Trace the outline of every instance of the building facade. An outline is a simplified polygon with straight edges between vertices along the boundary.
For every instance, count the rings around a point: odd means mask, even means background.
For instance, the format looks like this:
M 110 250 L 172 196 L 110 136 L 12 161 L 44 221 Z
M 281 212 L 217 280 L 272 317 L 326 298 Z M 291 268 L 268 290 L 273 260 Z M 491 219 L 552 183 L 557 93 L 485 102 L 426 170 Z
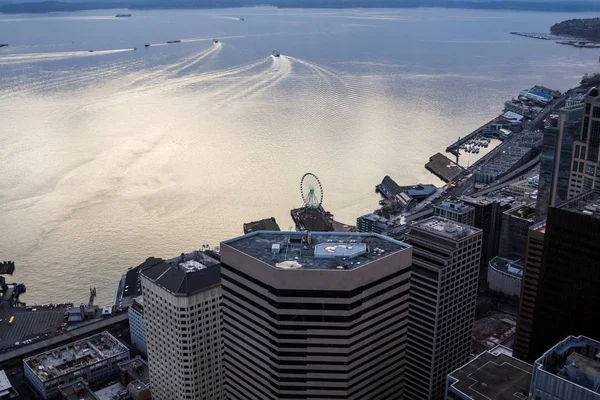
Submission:
M 194 252 L 147 268 L 140 273 L 147 330 L 146 334 L 152 398 L 157 400 L 183 400 L 222 399 L 222 363 L 220 266 L 218 261 L 203 252 Z
M 600 337 L 600 324 L 596 305 L 600 302 L 600 268 L 598 268 L 598 254 L 600 254 L 600 189 L 584 193 L 554 207 L 550 207 L 546 222 L 541 265 L 536 289 L 529 287 L 527 281 L 529 264 L 526 265 L 523 301 L 525 301 L 525 289 L 535 298 L 526 300 L 534 303 L 533 315 L 527 355 L 518 352 L 527 361 L 531 362 L 561 339 L 573 334 L 582 334 L 589 337 Z
M 523 268 L 522 261 L 515 261 L 499 257 L 495 257 L 489 262 L 488 277 L 488 289 L 493 292 L 501 293 L 510 297 L 516 297 L 520 296 L 523 276 Z
M 510 204 L 503 201 L 493 200 L 483 197 L 475 198 L 462 196 L 462 199 L 465 204 L 473 206 L 475 210 L 475 219 L 474 226 L 482 230 L 482 243 L 480 273 L 480 281 L 487 282 L 487 274 L 488 264 L 491 259 L 498 255 L 501 232 L 502 215 L 504 211 L 510 209 Z
M 482 234 L 481 230 L 439 217 L 432 217 L 415 223 L 409 235 L 409 241 L 413 248 L 413 263 L 411 275 L 411 297 L 409 315 L 409 324 L 406 379 L 405 384 L 405 399 L 418 400 L 439 400 L 444 398 L 446 375 L 463 364 L 469 359 L 477 293 Z
M 474 226 L 475 222 L 475 210 L 473 206 L 467 205 L 460 201 L 442 201 L 441 203 L 434 206 L 434 216 L 442 217 L 465 225 Z
M 504 212 L 502 217 L 501 233 L 498 256 L 512 260 L 520 260 L 524 259 L 526 251 L 528 232 L 530 227 L 534 224 L 535 212 L 535 203 L 518 206 Z
M 225 398 L 232 400 L 329 399 L 363 400 L 402 399 L 403 390 L 407 333 L 411 260 L 412 250 L 408 245 L 377 234 L 283 232 L 256 232 L 221 243 L 224 329 Z
M 143 296 L 134 297 L 132 304 L 128 307 L 128 311 L 130 330 L 130 337 L 132 346 L 147 358 L 146 329 L 146 322 L 144 317 L 143 304 Z
M 560 109 L 558 120 L 556 128 L 546 129 L 544 132 L 540 165 L 540 173 L 536 209 L 536 221 L 540 221 L 546 218 L 548 207 L 568 199 L 571 164 L 573 149 L 573 143 L 580 137 L 581 124 L 584 108 L 584 104 L 577 103 Z
M 533 367 L 533 375 L 530 390 L 532 400 L 600 400 L 600 388 L 598 380 L 600 373 L 600 342 L 583 336 L 569 336 L 551 348 L 535 361 Z
M 104 380 L 108 380 L 118 374 L 118 363 L 129 360 L 129 349 L 106 331 L 69 344 L 65 346 L 58 347 L 23 360 L 24 377 L 33 389 L 44 399 L 53 399 L 59 395 L 59 386 L 68 385 L 82 379 L 91 385 Z
M 569 198 L 594 188 L 600 188 L 600 146 L 600 94 L 599 89 L 595 87 L 589 90 L 585 98 L 583 119 L 579 140 L 576 140 L 573 145 L 572 161 L 569 188 Z
M 519 305 L 514 351 L 515 357 L 525 360 L 529 360 L 529 349 L 533 324 L 533 320 L 538 289 L 544 244 L 544 238 L 546 223 L 547 222 L 543 221 L 532 226 L 529 231 L 527 248 L 525 260 Z

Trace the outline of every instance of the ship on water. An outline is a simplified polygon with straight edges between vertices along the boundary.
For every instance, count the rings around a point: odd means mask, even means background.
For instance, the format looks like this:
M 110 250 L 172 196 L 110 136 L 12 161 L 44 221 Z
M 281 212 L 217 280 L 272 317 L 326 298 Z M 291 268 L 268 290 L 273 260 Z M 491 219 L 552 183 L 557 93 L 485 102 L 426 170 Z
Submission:
M 181 40 L 174 40 L 170 41 L 167 41 L 167 44 L 180 43 L 181 43 Z
M 0 44 L 0 48 L 3 47 L 7 47 L 10 45 L 6 44 Z
M 215 44 L 219 43 L 219 40 L 217 39 L 213 39 L 213 43 Z
M 132 14 L 116 14 L 115 17 L 118 18 L 128 18 L 132 17 Z
M 272 53 L 273 56 L 279 58 L 280 56 L 280 52 L 276 50 L 275 49 Z

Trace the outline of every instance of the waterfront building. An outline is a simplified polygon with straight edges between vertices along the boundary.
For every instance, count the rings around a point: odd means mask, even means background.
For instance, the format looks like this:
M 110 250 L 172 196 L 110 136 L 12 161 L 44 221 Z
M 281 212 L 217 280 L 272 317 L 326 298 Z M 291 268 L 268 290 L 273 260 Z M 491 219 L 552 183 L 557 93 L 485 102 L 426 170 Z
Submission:
M 146 334 L 152 396 L 155 400 L 185 400 L 222 399 L 222 364 L 220 263 L 208 253 L 197 251 L 144 269 L 140 274 L 142 285 L 144 312 L 147 330 Z
M 535 203 L 524 205 L 520 205 L 504 212 L 502 216 L 501 233 L 499 247 L 499 256 L 512 260 L 522 260 L 525 256 L 529 227 L 534 224 L 535 208 Z
M 133 303 L 129 306 L 128 311 L 130 331 L 130 337 L 132 346 L 145 357 L 147 357 L 146 330 L 146 322 L 144 317 L 143 302 L 143 296 L 139 296 L 133 299 Z
M 493 292 L 501 293 L 507 296 L 514 297 L 518 297 L 521 292 L 521 286 L 523 274 L 523 268 L 522 261 L 519 260 L 515 261 L 500 257 L 496 257 L 489 261 L 488 276 L 488 289 Z
M 475 210 L 474 226 L 482 230 L 482 242 L 480 272 L 480 281 L 487 282 L 487 273 L 489 262 L 491 259 L 498 255 L 501 231 L 501 225 L 503 212 L 511 208 L 508 201 L 493 199 L 482 197 L 475 198 L 463 196 L 461 199 L 465 204 L 473 206 Z
M 119 363 L 130 359 L 129 349 L 106 331 L 69 344 L 46 351 L 23 360 L 23 366 L 25 379 L 43 400 L 55 398 L 59 395 L 58 387 L 70 384 L 82 378 L 90 385 L 117 376 Z
M 500 400 L 527 399 L 532 377 L 532 365 L 513 357 L 510 348 L 499 345 L 485 352 L 449 374 L 446 381 L 446 395 L 445 400 Z
M 538 90 L 531 89 L 527 90 L 524 90 L 519 93 L 519 97 L 521 97 L 543 105 L 550 103 L 554 98 L 551 94 Z
M 221 243 L 225 385 L 225 398 L 242 400 L 251 399 L 270 400 L 336 398 L 350 400 L 402 399 L 404 379 L 412 250 L 407 244 L 374 233 L 255 232 Z
M 411 274 L 408 344 L 405 386 L 405 399 L 440 400 L 444 396 L 446 375 L 469 360 L 477 293 L 481 250 L 482 230 L 439 217 L 432 217 L 425 220 L 414 223 L 408 237 L 413 249 L 413 264 Z
M 530 398 L 536 400 L 560 400 L 564 399 L 583 400 L 600 400 L 600 394 L 599 380 L 600 374 L 600 342 L 584 336 L 569 336 L 548 350 L 538 359 L 533 363 L 533 375 L 530 390 Z
M 434 216 L 438 216 L 444 218 L 463 224 L 474 226 L 475 220 L 475 209 L 473 206 L 467 205 L 463 202 L 458 200 L 445 200 L 434 206 Z
M 0 400 L 9 400 L 19 398 L 19 393 L 14 389 L 7 376 L 4 370 L 0 370 Z
M 546 222 L 544 221 L 534 225 L 529 229 L 527 247 L 525 259 L 518 314 L 517 326 L 515 338 L 514 355 L 520 359 L 530 359 L 529 355 L 529 348 L 531 340 L 531 335 L 541 269 L 544 244 L 544 238 Z
M 377 215 L 373 213 L 370 213 L 357 218 L 357 232 L 367 233 L 372 232 L 370 233 L 384 234 L 390 230 L 396 227 L 396 225 L 392 223 L 387 219 L 383 217 Z
M 585 98 L 583 119 L 580 135 L 573 145 L 572 161 L 568 196 L 572 197 L 593 188 L 600 188 L 600 93 L 598 88 L 594 87 L 588 91 Z
M 540 166 L 540 171 L 536 210 L 536 222 L 545 219 L 549 207 L 567 199 L 569 190 L 573 144 L 580 136 L 581 124 L 584 108 L 583 103 L 574 103 L 573 105 L 561 108 L 558 117 L 557 128 L 544 129 Z
M 549 209 L 545 229 L 541 264 L 537 278 L 530 279 L 531 274 L 528 269 L 532 263 L 527 259 L 525 267 L 522 301 L 533 305 L 533 316 L 524 319 L 531 320 L 531 327 L 527 326 L 530 331 L 527 345 L 519 344 L 521 337 L 517 336 L 517 349 L 520 357 L 530 362 L 536 359 L 556 342 L 572 334 L 581 334 L 591 337 L 600 337 L 600 327 L 597 306 L 600 302 L 600 268 L 598 268 L 598 254 L 600 254 L 600 188 L 582 194 Z
M 114 298 L 114 309 L 117 310 L 124 309 L 130 305 L 136 297 L 141 296 L 142 293 L 140 277 L 140 272 L 147 268 L 162 262 L 163 260 L 159 258 L 150 257 L 141 264 L 133 268 L 129 268 L 125 274 L 124 273 L 118 283 Z

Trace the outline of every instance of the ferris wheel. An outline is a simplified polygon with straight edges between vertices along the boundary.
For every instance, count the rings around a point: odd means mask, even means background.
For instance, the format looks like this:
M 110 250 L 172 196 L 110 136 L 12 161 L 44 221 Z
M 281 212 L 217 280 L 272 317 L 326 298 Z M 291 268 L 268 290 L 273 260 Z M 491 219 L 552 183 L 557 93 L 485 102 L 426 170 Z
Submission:
M 318 177 L 311 173 L 307 173 L 302 176 L 300 187 L 301 194 L 303 201 L 305 207 L 318 209 L 321 205 L 323 200 L 323 191 L 321 183 Z

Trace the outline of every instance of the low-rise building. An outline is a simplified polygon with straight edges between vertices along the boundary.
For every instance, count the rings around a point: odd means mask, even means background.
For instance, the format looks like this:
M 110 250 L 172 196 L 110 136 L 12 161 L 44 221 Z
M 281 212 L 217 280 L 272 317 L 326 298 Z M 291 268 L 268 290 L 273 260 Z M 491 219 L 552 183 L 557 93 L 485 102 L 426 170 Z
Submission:
M 19 397 L 18 393 L 12 386 L 4 370 L 0 370 L 0 400 L 6 400 L 15 399 Z
M 446 200 L 434 206 L 434 216 L 438 216 L 463 224 L 474 226 L 475 220 L 475 209 L 473 206 L 467 205 L 464 202 L 456 200 Z
M 130 329 L 130 333 L 131 343 L 135 349 L 146 357 L 147 357 L 146 328 L 146 322 L 144 317 L 143 302 L 143 296 L 139 296 L 134 298 L 132 303 L 128 310 Z
M 64 400 L 99 400 L 99 397 L 95 395 L 93 391 L 90 390 L 86 382 L 82 379 L 78 379 L 77 381 L 58 387 L 59 395 L 59 399 Z
M 600 400 L 600 342 L 583 336 L 570 336 L 550 349 L 534 362 L 533 369 L 533 376 L 530 390 L 532 400 L 561 400 L 565 399 L 582 400 Z
M 512 350 L 500 345 L 486 352 L 485 352 L 449 374 L 446 380 L 446 400 L 528 400 L 528 392 L 532 376 L 532 365 L 512 357 Z
M 134 381 L 138 381 L 148 385 L 150 384 L 149 365 L 140 357 L 138 356 L 133 359 L 123 362 L 118 365 L 119 371 L 119 379 L 122 385 L 125 386 Z
M 519 296 L 520 294 L 523 275 L 523 265 L 521 260 L 514 261 L 497 256 L 492 259 L 489 263 L 488 274 L 487 278 L 489 291 L 504 293 L 507 296 Z
M 82 378 L 91 385 L 97 382 L 108 379 L 117 375 L 119 363 L 129 359 L 129 349 L 107 332 L 103 332 L 78 341 L 52 349 L 40 354 L 24 359 L 23 364 L 25 378 L 35 391 L 44 399 L 50 399 L 58 396 L 58 387 L 72 383 Z
M 366 233 L 371 232 L 373 233 L 384 234 L 396 226 L 386 218 L 377 215 L 373 213 L 370 213 L 357 218 L 357 231 Z

